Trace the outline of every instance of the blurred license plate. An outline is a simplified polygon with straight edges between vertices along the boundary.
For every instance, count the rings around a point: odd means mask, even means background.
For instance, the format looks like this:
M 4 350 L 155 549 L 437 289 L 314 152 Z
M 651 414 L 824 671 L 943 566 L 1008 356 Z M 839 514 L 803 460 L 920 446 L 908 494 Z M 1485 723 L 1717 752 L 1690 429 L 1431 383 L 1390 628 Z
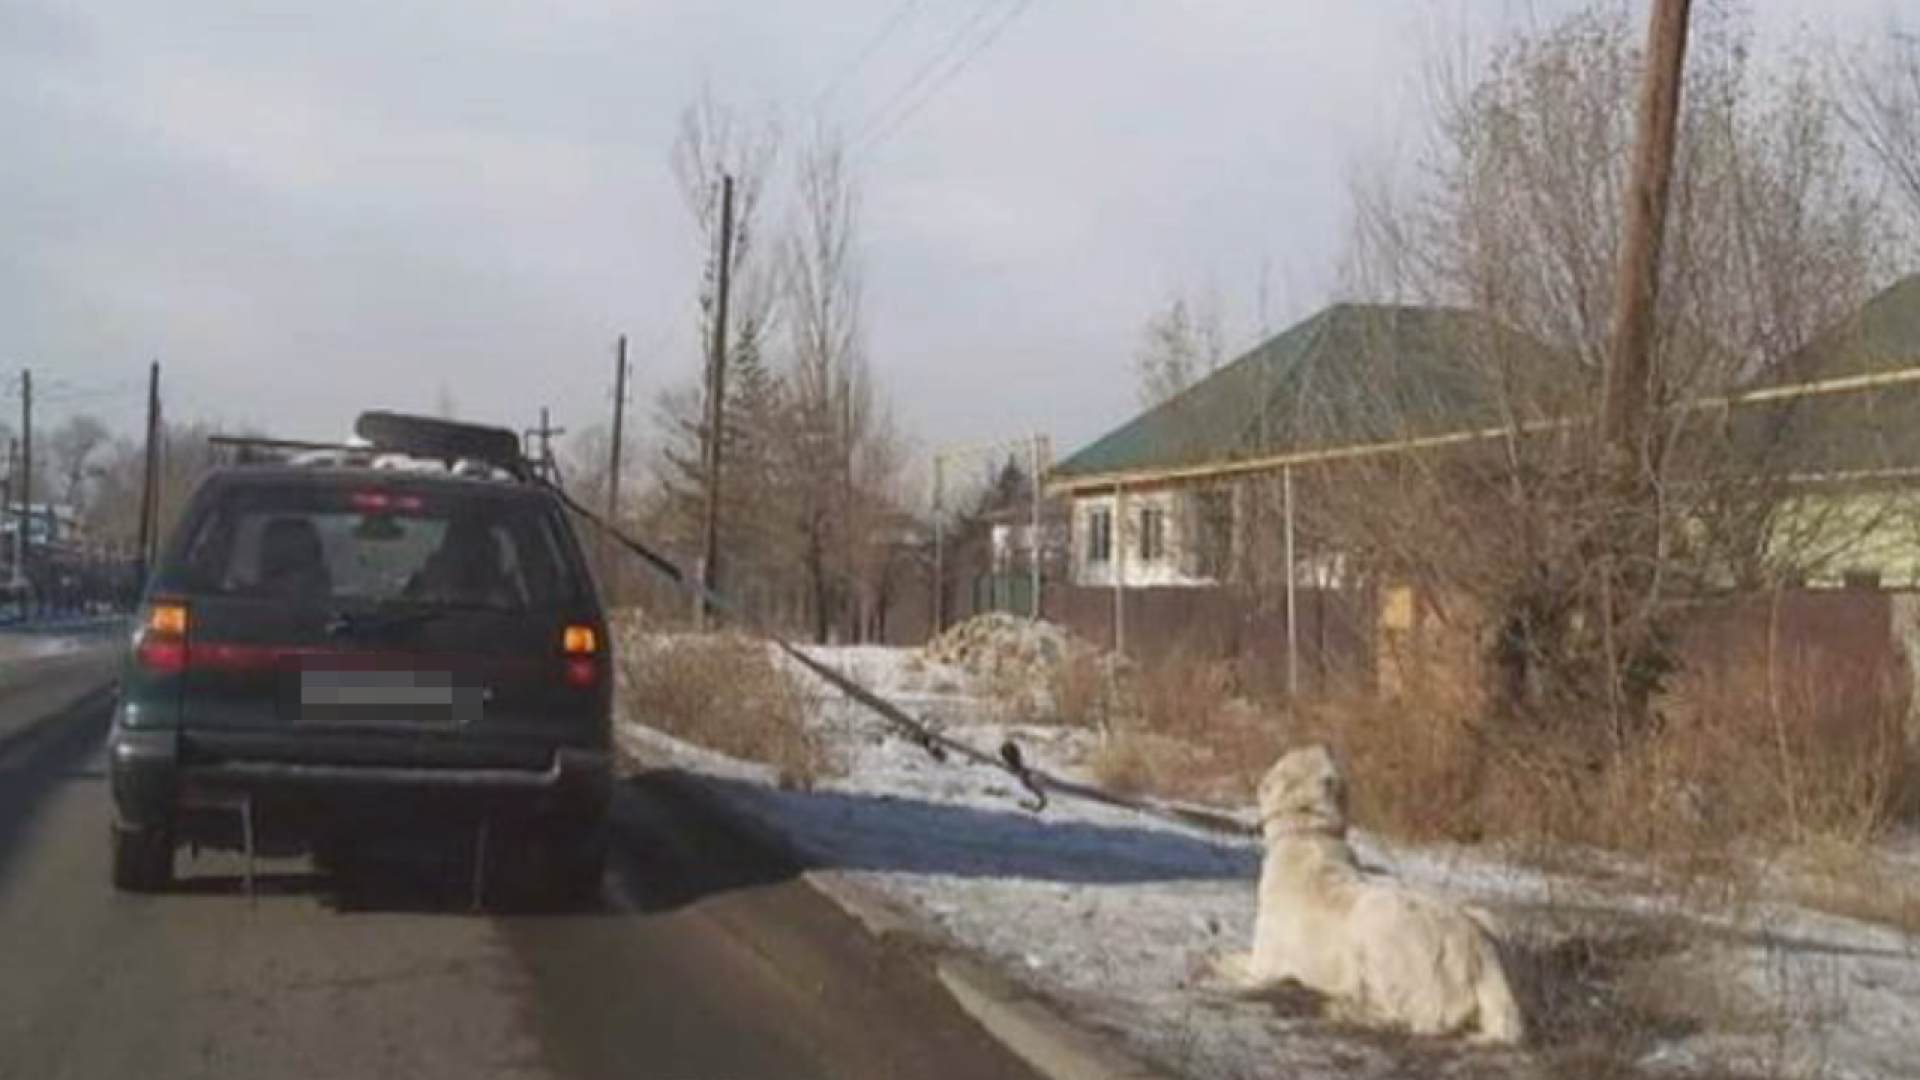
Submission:
M 449 672 L 393 670 L 305 670 L 300 675 L 298 716 L 302 723 L 329 725 L 446 726 L 468 723 L 479 715 L 482 694 L 479 689 L 458 687 Z

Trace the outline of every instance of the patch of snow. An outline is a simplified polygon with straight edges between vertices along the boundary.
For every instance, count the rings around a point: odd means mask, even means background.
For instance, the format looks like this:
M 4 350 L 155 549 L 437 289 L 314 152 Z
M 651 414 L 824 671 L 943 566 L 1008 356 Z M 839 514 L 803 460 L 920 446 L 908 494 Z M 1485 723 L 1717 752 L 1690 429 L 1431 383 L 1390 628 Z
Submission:
M 71 654 L 99 647 L 99 638 L 59 633 L 31 632 L 0 632 L 0 663 L 35 660 Z

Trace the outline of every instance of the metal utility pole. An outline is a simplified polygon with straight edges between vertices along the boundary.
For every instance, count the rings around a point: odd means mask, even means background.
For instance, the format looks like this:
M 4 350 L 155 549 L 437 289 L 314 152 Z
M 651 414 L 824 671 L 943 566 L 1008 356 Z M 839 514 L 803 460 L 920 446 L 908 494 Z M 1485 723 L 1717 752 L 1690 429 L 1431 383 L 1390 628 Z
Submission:
M 717 238 L 716 290 L 708 369 L 706 436 L 706 488 L 701 575 L 704 591 L 699 608 L 703 625 L 708 615 L 706 597 L 717 593 L 720 577 L 720 518 L 726 382 L 725 377 L 734 222 L 734 180 L 730 174 L 723 174 L 721 181 L 720 227 Z
M 138 547 L 136 558 L 136 579 L 143 587 L 153 553 L 155 535 L 157 531 L 157 458 L 160 429 L 160 366 L 157 360 L 151 362 L 146 424 L 142 490 L 139 514 Z
M 1646 487 L 1643 449 L 1652 373 L 1652 343 L 1661 258 L 1668 207 L 1690 19 L 1691 0 L 1654 0 L 1649 33 L 1648 67 L 1642 89 L 1633 172 L 1629 184 L 1612 313 L 1608 329 L 1602 424 L 1610 479 L 1629 495 Z

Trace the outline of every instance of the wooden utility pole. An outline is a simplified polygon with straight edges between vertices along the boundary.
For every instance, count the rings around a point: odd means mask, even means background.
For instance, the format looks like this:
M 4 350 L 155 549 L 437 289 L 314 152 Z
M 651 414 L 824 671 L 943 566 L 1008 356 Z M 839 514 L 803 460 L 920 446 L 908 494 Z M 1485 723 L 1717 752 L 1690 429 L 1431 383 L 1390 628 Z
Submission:
M 717 238 L 716 288 L 708 368 L 705 437 L 706 496 L 700 581 L 704 588 L 700 608 L 703 624 L 707 617 L 707 597 L 717 593 L 720 579 L 720 519 L 726 383 L 725 376 L 730 294 L 731 261 L 733 252 L 734 180 L 730 174 L 723 174 L 721 181 L 720 227 Z
M 1646 725 L 1652 684 L 1631 673 L 1646 670 L 1658 647 L 1648 611 L 1632 602 L 1648 593 L 1650 566 L 1657 541 L 1655 485 L 1648 443 L 1655 374 L 1652 356 L 1663 247 L 1684 78 L 1691 0 L 1653 0 L 1632 173 L 1629 179 L 1611 317 L 1608 329 L 1604 393 L 1602 405 L 1603 475 L 1615 518 L 1605 529 L 1599 614 L 1608 667 L 1608 696 L 1616 746 Z
M 627 394 L 627 337 L 622 333 L 616 343 L 612 423 L 604 509 L 605 521 L 617 529 L 623 456 L 624 417 Z M 602 584 L 612 603 L 619 603 L 622 592 L 617 583 L 621 577 L 612 553 L 610 538 L 604 529 L 598 535 L 599 570 L 605 579 Z
M 1683 84 L 1691 0 L 1653 0 L 1646 71 L 1641 92 L 1633 172 L 1629 182 L 1611 317 L 1608 329 L 1602 424 L 1610 478 L 1628 497 L 1648 487 L 1645 442 L 1652 376 L 1652 348 L 1662 253 Z
M 136 559 L 136 579 L 143 586 L 153 557 L 157 527 L 158 492 L 157 487 L 157 458 L 160 429 L 160 366 L 157 360 L 150 363 L 149 384 L 143 465 L 143 480 L 139 513 L 138 544 Z
M 4 494 L 0 499 L 0 505 L 7 515 L 16 515 L 14 496 L 17 487 L 19 442 L 17 438 L 8 440 L 7 467 Z M 13 542 L 7 556 L 11 565 L 9 584 L 17 586 L 21 578 L 21 553 L 24 534 L 23 528 L 16 518 Z
M 24 576 L 31 558 L 32 488 L 33 463 L 32 456 L 32 403 L 33 399 L 31 369 L 21 372 L 22 420 L 21 449 L 21 466 L 19 483 L 20 513 L 16 525 L 18 532 L 18 555 L 16 563 L 16 581 Z
M 536 467 L 549 481 L 555 478 L 556 471 L 552 447 L 552 439 L 565 434 L 566 429 L 551 426 L 549 406 L 541 406 L 539 426 L 533 432 L 537 440 L 539 449 Z
M 617 525 L 623 451 L 624 417 L 627 395 L 628 361 L 626 335 L 622 334 L 617 340 L 612 428 L 605 511 L 608 522 Z

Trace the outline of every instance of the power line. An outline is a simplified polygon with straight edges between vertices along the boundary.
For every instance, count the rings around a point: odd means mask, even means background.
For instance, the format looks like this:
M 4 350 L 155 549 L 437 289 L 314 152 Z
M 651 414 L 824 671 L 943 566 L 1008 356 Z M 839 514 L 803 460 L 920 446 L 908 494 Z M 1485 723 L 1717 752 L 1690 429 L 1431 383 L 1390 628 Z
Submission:
M 71 404 L 137 395 L 144 390 L 138 380 L 123 378 L 111 378 L 80 380 L 55 377 L 42 380 L 36 387 L 36 398 L 46 404 Z M 4 397 L 11 399 L 19 399 L 19 387 L 10 385 L 4 389 Z
M 1012 0 L 982 0 L 967 18 L 934 53 L 921 63 L 868 118 L 855 137 L 856 142 L 862 141 L 899 115 L 925 86 L 937 78 L 941 70 L 966 48 L 970 41 L 977 40 L 978 30 L 985 25 L 997 9 L 1003 11 Z
M 824 86 L 813 98 L 813 107 L 817 110 L 833 97 L 845 84 L 865 66 L 887 41 L 905 25 L 908 20 L 923 4 L 925 0 L 907 0 L 897 6 L 887 20 L 865 42 L 849 61 Z
M 946 67 L 914 97 L 913 84 L 924 82 L 918 75 L 896 96 L 895 105 L 878 113 L 856 142 L 864 143 L 864 153 L 871 153 L 920 112 L 948 85 L 989 49 L 1032 4 L 1035 0 L 1015 0 L 1011 5 L 1001 8 L 1001 17 L 968 41 L 968 35 L 983 23 L 995 5 L 990 2 L 977 11 L 975 17 L 930 64 L 922 68 L 921 76 L 931 75 L 946 60 Z M 955 60 L 953 53 L 963 49 Z
M 77 389 L 56 389 L 40 393 L 39 398 L 43 404 L 57 406 L 70 406 L 134 400 L 143 392 L 142 388 L 132 385 L 115 388 Z

